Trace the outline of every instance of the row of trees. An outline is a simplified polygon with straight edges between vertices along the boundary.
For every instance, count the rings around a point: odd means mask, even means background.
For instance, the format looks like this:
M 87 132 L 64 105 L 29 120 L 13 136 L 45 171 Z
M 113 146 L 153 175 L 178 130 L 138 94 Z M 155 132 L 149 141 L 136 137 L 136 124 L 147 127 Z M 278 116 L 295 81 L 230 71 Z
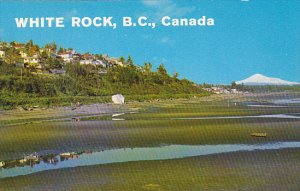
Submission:
M 95 96 L 110 95 L 120 93 L 127 95 L 133 95 L 156 94 L 160 93 L 165 94 L 199 93 L 203 91 L 188 80 L 179 80 L 177 75 L 170 76 L 163 65 L 160 65 L 156 71 L 152 71 L 152 67 L 150 63 L 146 63 L 143 67 L 138 67 L 134 65 L 126 67 L 113 67 L 108 69 L 106 74 L 99 73 L 98 69 L 90 65 L 68 64 L 65 67 L 66 71 L 66 75 L 35 75 L 30 72 L 29 69 L 23 69 L 17 68 L 13 65 L 3 63 L 0 66 L 0 92 L 4 93 L 8 93 L 13 96 L 25 94 L 36 97 L 48 97 L 68 95 Z

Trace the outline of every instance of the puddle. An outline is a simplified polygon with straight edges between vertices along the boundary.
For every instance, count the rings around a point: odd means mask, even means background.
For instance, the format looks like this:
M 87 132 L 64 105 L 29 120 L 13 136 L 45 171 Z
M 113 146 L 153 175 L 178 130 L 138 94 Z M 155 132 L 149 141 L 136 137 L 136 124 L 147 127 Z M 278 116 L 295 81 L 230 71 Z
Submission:
M 299 108 L 299 106 L 290 106 L 276 105 L 270 105 L 256 104 L 251 104 L 246 106 L 251 107 L 257 107 L 272 108 Z
M 277 104 L 296 104 L 300 103 L 300 98 L 296 98 L 292 99 L 280 99 L 272 100 L 272 103 Z
M 278 99 L 270 100 L 269 102 L 265 102 L 247 101 L 239 103 L 242 105 L 245 105 L 249 107 L 257 107 L 274 108 L 298 108 L 300 107 L 299 102 L 300 104 L 300 98 L 296 98 L 292 99 Z
M 236 144 L 210 145 L 169 145 L 158 147 L 134 148 L 117 149 L 100 151 L 100 152 L 87 151 L 79 153 L 69 153 L 53 154 L 45 156 L 27 156 L 28 161 L 21 161 L 25 159 L 9 161 L 5 161 L 5 166 L 0 169 L 0 178 L 20 176 L 53 169 L 69 168 L 73 167 L 94 165 L 126 162 L 133 161 L 160 160 L 172 159 L 189 157 L 221 153 L 241 151 L 266 150 L 289 148 L 300 148 L 300 142 L 276 142 L 278 143 L 254 144 L 255 145 Z
M 182 118 L 173 118 L 176 119 L 188 120 L 199 119 L 238 119 L 255 118 L 272 118 L 289 119 L 300 119 L 300 116 L 291 115 L 285 114 L 273 114 L 271 115 L 265 115 L 249 116 L 222 116 L 202 117 L 198 117 Z

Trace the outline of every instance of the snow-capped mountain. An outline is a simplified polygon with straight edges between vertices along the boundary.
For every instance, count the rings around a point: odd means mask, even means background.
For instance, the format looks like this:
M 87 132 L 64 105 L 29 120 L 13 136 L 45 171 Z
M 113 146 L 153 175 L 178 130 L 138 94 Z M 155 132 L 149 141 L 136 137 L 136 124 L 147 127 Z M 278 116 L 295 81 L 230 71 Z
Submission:
M 250 76 L 250 77 L 240 81 L 235 82 L 238 84 L 251 85 L 300 85 L 300 83 L 296 82 L 292 82 L 280 79 L 281 78 L 273 78 L 265 76 L 261 74 L 257 74 Z

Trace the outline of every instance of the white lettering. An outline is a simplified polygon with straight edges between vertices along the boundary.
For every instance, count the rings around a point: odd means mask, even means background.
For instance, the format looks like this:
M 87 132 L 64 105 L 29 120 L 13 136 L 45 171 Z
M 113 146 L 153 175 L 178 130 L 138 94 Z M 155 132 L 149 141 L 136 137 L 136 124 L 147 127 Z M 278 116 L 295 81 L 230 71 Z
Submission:
M 28 18 L 15 18 L 15 23 L 16 21 L 17 28 L 25 28 L 27 25 Z

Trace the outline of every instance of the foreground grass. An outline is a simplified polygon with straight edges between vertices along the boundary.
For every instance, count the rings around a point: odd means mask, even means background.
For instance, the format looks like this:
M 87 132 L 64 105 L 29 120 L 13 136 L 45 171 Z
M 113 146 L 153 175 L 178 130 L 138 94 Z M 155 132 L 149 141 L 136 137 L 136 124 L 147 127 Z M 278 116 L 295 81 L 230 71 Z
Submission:
M 0 179 L 0 190 L 112 190 L 116 191 L 133 190 L 162 190 L 166 191 L 183 190 L 259 190 L 267 191 L 286 190 L 300 190 L 300 160 L 300 149 L 286 149 L 284 150 L 262 151 L 231 153 L 181 159 L 158 161 L 144 161 L 92 166 L 63 169 L 42 172 L 25 176 L 21 176 L 12 178 Z

